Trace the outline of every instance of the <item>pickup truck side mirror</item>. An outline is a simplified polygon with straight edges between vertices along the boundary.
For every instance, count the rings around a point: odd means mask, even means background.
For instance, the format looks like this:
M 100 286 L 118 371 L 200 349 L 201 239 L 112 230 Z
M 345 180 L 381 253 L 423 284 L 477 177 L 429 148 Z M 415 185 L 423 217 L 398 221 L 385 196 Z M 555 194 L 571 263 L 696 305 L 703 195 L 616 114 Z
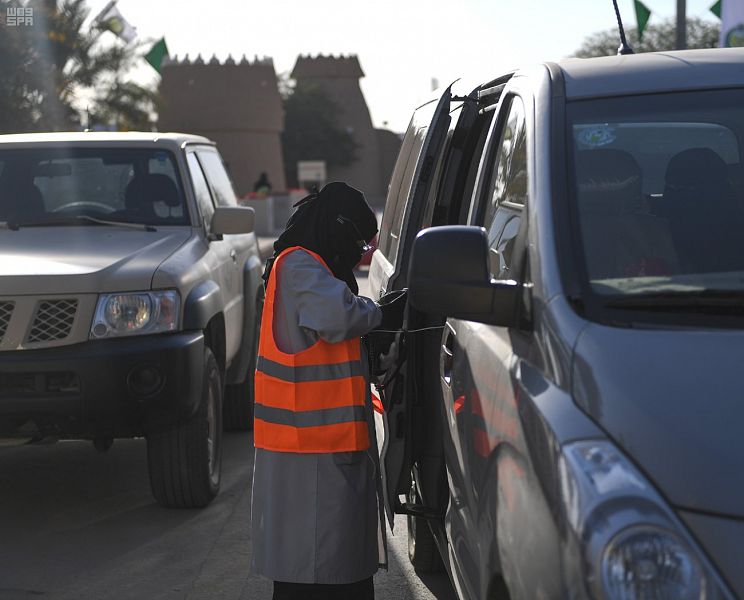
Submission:
M 253 208 L 247 207 L 229 207 L 221 206 L 216 208 L 211 220 L 210 229 L 210 234 L 215 235 L 244 234 L 250 233 L 254 231 L 255 221 L 255 212 Z
M 420 232 L 414 241 L 409 268 L 409 299 L 412 306 L 422 312 L 508 327 L 519 326 L 517 312 L 522 286 L 514 280 L 499 281 L 491 280 L 489 272 L 489 248 L 486 231 L 480 227 L 458 226 L 432 227 Z

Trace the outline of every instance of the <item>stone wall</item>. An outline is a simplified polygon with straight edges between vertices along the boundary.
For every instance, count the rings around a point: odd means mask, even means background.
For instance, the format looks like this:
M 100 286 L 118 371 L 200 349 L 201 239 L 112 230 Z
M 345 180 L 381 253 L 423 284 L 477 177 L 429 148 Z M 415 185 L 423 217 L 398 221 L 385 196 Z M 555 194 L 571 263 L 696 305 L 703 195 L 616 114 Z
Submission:
M 159 110 L 158 129 L 162 131 L 176 131 L 203 135 L 215 141 L 229 169 L 238 195 L 243 196 L 253 190 L 253 185 L 262 171 L 267 172 L 274 190 L 284 190 L 286 186 L 281 149 L 281 132 L 283 128 L 283 112 L 273 60 L 266 58 L 250 61 L 245 58 L 236 63 L 231 57 L 222 63 L 214 57 L 206 63 L 199 57 L 192 61 L 187 57 L 182 60 L 174 59 L 164 61 L 160 91 L 162 105 Z
M 400 138 L 391 132 L 374 128 L 366 101 L 363 95 L 359 81 L 364 75 L 357 56 L 320 56 L 299 56 L 290 76 L 298 83 L 314 85 L 323 90 L 339 109 L 338 123 L 341 128 L 350 132 L 359 146 L 357 153 L 358 160 L 349 166 L 328 168 L 328 181 L 344 181 L 364 192 L 372 205 L 383 206 L 392 169 L 400 147 Z

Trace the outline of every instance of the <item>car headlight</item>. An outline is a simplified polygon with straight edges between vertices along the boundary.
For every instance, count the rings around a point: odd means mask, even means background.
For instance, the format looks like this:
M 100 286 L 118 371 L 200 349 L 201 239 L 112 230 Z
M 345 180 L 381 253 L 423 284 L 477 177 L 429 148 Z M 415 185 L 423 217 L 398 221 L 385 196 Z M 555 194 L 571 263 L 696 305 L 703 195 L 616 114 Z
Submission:
M 694 600 L 705 597 L 705 580 L 700 563 L 685 543 L 668 531 L 646 527 L 637 527 L 622 531 L 610 543 L 605 549 L 601 565 L 603 585 L 608 598 L 673 598 L 677 600 Z
M 180 304 L 179 294 L 175 291 L 159 291 L 157 292 L 143 292 L 106 294 L 99 297 L 90 334 L 91 339 L 147 334 L 153 334 L 174 331 L 178 328 Z
M 563 447 L 560 471 L 561 489 L 567 520 L 572 531 L 573 549 L 570 553 L 582 555 L 579 560 L 564 560 L 578 570 L 591 597 L 612 600 L 641 600 L 649 598 L 673 598 L 677 600 L 716 600 L 732 597 L 710 563 L 674 512 L 646 479 L 612 443 L 606 440 L 588 440 L 569 443 Z

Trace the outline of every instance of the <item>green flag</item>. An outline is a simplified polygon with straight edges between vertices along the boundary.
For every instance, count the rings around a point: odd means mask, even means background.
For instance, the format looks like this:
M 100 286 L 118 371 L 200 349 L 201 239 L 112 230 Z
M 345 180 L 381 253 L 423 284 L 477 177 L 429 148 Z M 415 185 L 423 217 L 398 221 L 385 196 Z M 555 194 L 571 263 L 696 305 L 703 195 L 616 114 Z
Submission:
M 641 42 L 643 33 L 645 30 L 651 14 L 651 11 L 639 0 L 634 0 L 637 23 L 638 38 Z
M 722 0 L 717 0 L 714 5 L 711 6 L 709 10 L 716 16 L 720 19 L 722 14 L 721 10 L 722 6 Z
M 164 57 L 168 56 L 168 50 L 164 37 L 157 41 L 144 57 L 147 62 L 159 73 L 161 72 L 161 66 Z

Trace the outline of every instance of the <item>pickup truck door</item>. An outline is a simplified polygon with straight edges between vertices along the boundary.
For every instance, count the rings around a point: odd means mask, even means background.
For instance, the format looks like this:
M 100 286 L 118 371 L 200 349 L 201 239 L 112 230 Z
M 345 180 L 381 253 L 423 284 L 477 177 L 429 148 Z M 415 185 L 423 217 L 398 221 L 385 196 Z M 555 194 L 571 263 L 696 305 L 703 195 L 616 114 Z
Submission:
M 210 242 L 210 248 L 217 255 L 219 263 L 217 269 L 223 296 L 226 342 L 226 357 L 228 364 L 240 349 L 244 325 L 244 266 L 250 255 L 250 250 L 253 245 L 253 236 L 249 234 L 237 234 L 223 236 Z M 203 146 L 198 148 L 196 153 L 208 181 L 212 196 L 217 206 L 239 206 L 229 177 L 219 154 L 215 148 Z
M 388 202 L 393 198 L 394 204 L 386 205 L 386 210 L 395 210 L 394 215 L 385 215 L 380 237 L 385 240 L 387 254 L 378 249 L 373 258 L 370 276 L 371 289 L 377 297 L 390 290 L 396 289 L 396 280 L 404 279 L 407 273 L 409 248 L 418 231 L 418 226 L 411 225 L 420 222 L 432 182 L 434 171 L 443 149 L 450 121 L 451 88 L 447 88 L 432 111 L 417 111 L 411 123 L 393 175 Z M 404 511 L 399 497 L 408 490 L 411 465 L 411 437 L 410 406 L 415 390 L 412 377 L 405 377 L 404 355 L 398 355 L 400 369 L 392 369 L 384 393 L 385 412 L 381 415 L 383 435 L 381 450 L 381 469 L 386 512 L 392 529 L 394 513 Z M 431 115 L 429 122 L 421 122 L 422 114 Z M 411 183 L 406 194 L 407 179 Z

